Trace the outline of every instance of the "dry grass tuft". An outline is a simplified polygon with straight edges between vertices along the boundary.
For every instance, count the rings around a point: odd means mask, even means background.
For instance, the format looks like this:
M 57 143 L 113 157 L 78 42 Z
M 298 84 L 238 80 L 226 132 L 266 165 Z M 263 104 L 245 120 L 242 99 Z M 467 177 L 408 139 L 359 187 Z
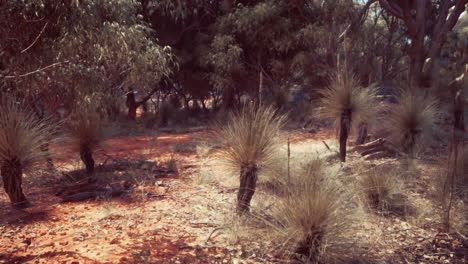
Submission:
M 277 145 L 277 137 L 285 120 L 285 116 L 279 114 L 270 106 L 260 106 L 253 104 L 247 104 L 239 111 L 228 114 L 228 119 L 225 124 L 220 125 L 217 131 L 217 135 L 221 143 L 221 149 L 219 153 L 220 157 L 236 170 L 239 170 L 242 166 L 249 167 L 268 163 L 272 161 Z
M 340 124 L 340 120 L 343 114 L 349 112 L 351 115 L 352 124 L 356 125 L 362 122 L 371 120 L 375 117 L 380 103 L 377 101 L 378 87 L 374 84 L 367 87 L 361 87 L 358 77 L 350 70 L 346 68 L 339 69 L 330 74 L 328 87 L 320 92 L 321 98 L 319 103 L 322 107 L 319 112 L 319 116 L 334 121 L 337 128 Z
M 437 102 L 435 98 L 429 95 L 418 92 L 406 90 L 402 90 L 399 95 L 397 104 L 389 106 L 389 115 L 387 128 L 393 137 L 392 140 L 394 144 L 401 147 L 403 152 L 411 154 L 414 154 L 423 149 L 429 142 L 434 132 L 436 125 L 436 118 L 439 112 Z
M 21 164 L 22 170 L 28 170 L 39 166 L 46 163 L 44 159 L 51 154 L 47 149 L 42 147 L 59 139 L 58 136 L 53 135 L 57 132 L 58 124 L 53 124 L 48 120 L 41 120 L 36 118 L 32 111 L 25 110 L 23 106 L 15 100 L 1 100 L 0 111 L 0 162 L 7 162 L 15 159 Z
M 273 232 L 273 239 L 280 243 L 287 249 L 292 251 L 300 256 L 306 263 L 324 263 L 326 258 L 332 256 L 335 251 L 345 242 L 344 235 L 351 225 L 351 214 L 344 206 L 346 203 L 345 192 L 340 184 L 335 177 L 328 175 L 321 160 L 314 160 L 304 166 L 302 170 L 298 173 L 293 174 L 286 185 L 286 195 L 277 198 L 274 205 L 271 218 L 268 223 Z
M 359 174 L 359 182 L 362 188 L 363 199 L 367 204 L 370 209 L 376 210 L 382 212 L 386 212 L 394 208 L 395 197 L 399 195 L 401 185 L 399 183 L 398 172 L 394 169 L 387 169 L 389 168 L 379 169 L 379 167 L 362 170 Z

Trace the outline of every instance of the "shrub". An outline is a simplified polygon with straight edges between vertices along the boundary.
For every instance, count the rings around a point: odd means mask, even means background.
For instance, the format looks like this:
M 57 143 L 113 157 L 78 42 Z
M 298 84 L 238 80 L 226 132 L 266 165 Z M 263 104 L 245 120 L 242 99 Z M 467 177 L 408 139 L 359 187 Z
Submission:
M 230 113 L 225 124 L 218 127 L 217 134 L 221 142 L 221 146 L 220 157 L 235 169 L 240 171 L 240 185 L 237 200 L 237 212 L 240 214 L 249 211 L 250 203 L 255 191 L 259 168 L 271 161 L 276 148 L 276 139 L 283 124 L 285 119 L 283 115 L 279 115 L 272 107 L 252 104 L 247 104 L 239 111 Z
M 378 105 L 376 97 L 378 91 L 377 86 L 371 85 L 368 87 L 360 87 L 359 80 L 355 74 L 346 67 L 343 69 L 339 69 L 331 74 L 328 87 L 320 92 L 321 98 L 319 103 L 321 106 L 320 116 L 334 121 L 336 127 L 339 132 L 340 154 L 341 161 L 345 162 L 346 156 L 346 145 L 348 136 L 352 125 L 359 125 L 374 116 Z
M 87 173 L 91 175 L 94 171 L 95 162 L 93 157 L 93 153 L 98 145 L 103 140 L 104 136 L 103 123 L 104 121 L 99 113 L 93 103 L 84 100 L 77 104 L 68 118 L 66 122 L 66 126 L 70 135 L 74 147 L 79 151 L 81 160 L 85 164 Z
M 389 106 L 389 121 L 387 126 L 392 136 L 392 140 L 395 145 L 400 146 L 402 151 L 409 154 L 413 154 L 419 150 L 422 150 L 431 138 L 435 127 L 436 118 L 438 113 L 437 102 L 433 97 L 421 92 L 406 90 L 402 90 L 397 98 L 398 104 Z
M 41 165 L 44 157 L 50 155 L 49 151 L 45 151 L 44 146 L 55 140 L 50 136 L 55 133 L 57 126 L 51 124 L 46 120 L 40 120 L 35 117 L 32 111 L 27 110 L 13 99 L 5 99 L 1 101 L 0 110 L 0 158 L 1 174 L 3 181 L 4 188 L 9 197 L 12 204 L 16 207 L 27 207 L 29 204 L 22 190 L 22 180 L 23 172 L 37 167 Z
M 330 249 L 337 249 L 343 240 L 345 230 L 350 227 L 350 213 L 344 209 L 346 200 L 342 186 L 335 177 L 327 174 L 322 161 L 318 160 L 313 160 L 307 164 L 298 173 L 293 173 L 286 184 L 286 194 L 278 197 L 272 210 L 272 216 L 268 223 L 273 231 L 274 239 L 281 243 L 303 257 L 307 263 L 323 263 L 325 256 L 330 255 Z

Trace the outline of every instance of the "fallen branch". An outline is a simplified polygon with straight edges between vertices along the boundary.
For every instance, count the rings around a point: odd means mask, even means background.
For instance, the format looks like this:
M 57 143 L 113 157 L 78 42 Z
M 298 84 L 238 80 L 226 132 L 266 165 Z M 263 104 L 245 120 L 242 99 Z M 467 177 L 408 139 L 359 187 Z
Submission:
M 213 228 L 208 236 L 205 241 L 204 243 L 206 246 L 208 242 L 212 236 L 216 231 L 221 230 L 226 228 L 226 226 L 222 226 L 214 228 Z

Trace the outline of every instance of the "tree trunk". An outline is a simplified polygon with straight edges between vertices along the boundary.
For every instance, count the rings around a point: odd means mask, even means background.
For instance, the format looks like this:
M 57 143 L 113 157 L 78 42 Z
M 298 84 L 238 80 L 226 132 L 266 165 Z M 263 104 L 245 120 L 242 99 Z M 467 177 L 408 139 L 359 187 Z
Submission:
M 136 118 L 136 111 L 138 107 L 138 105 L 135 99 L 135 95 L 132 89 L 127 93 L 126 103 L 127 109 L 128 107 L 128 112 L 127 116 L 128 120 L 130 120 L 134 121 Z
M 9 197 L 11 202 L 14 207 L 23 208 L 27 207 L 30 205 L 25 196 L 22 189 L 22 169 L 20 161 L 16 158 L 8 161 L 3 162 L 1 169 L 1 174 L 3 181 L 4 188 Z
M 342 162 L 346 162 L 346 148 L 347 140 L 350 128 L 351 118 L 351 110 L 347 110 L 342 113 L 340 123 L 340 132 L 339 136 L 340 152 L 340 158 Z
M 361 123 L 358 128 L 358 136 L 356 140 L 356 145 L 361 145 L 365 143 L 368 135 L 368 128 L 367 123 L 363 122 L 365 123 Z
M 92 174 L 94 172 L 95 162 L 93 158 L 91 149 L 87 146 L 82 146 L 80 150 L 80 157 L 82 161 L 85 165 L 86 166 L 86 170 L 88 174 Z
M 301 255 L 306 256 L 309 261 L 308 263 L 318 263 L 320 256 L 321 247 L 323 238 L 323 232 L 319 230 L 313 230 L 317 228 L 313 227 L 312 228 L 313 232 L 307 236 L 304 240 L 299 243 L 297 248 L 296 248 L 295 252 Z
M 418 89 L 421 86 L 422 82 L 423 69 L 425 56 L 424 55 L 424 36 L 419 36 L 412 39 L 412 43 L 409 56 L 410 56 L 410 65 L 409 76 L 410 88 L 414 90 Z
M 237 197 L 237 213 L 240 215 L 250 211 L 250 203 L 254 194 L 256 187 L 258 168 L 254 166 L 252 167 L 242 166 L 240 174 L 240 185 Z

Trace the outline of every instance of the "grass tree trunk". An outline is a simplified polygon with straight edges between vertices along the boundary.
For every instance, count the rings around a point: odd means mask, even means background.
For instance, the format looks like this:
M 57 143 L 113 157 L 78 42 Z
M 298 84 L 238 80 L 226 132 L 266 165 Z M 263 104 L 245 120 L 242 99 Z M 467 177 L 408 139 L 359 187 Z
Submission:
M 22 187 L 22 168 L 21 164 L 19 160 L 15 158 L 11 160 L 3 162 L 1 169 L 1 174 L 3 182 L 4 188 L 10 200 L 14 207 L 23 208 L 28 206 L 29 204 L 23 192 Z
M 240 174 L 240 185 L 237 198 L 237 213 L 240 215 L 250 211 L 250 203 L 255 192 L 257 179 L 258 168 L 254 166 L 242 166 Z
M 94 172 L 95 162 L 93 158 L 91 149 L 87 146 L 82 146 L 80 150 L 80 157 L 82 161 L 85 165 L 86 169 L 86 171 L 88 174 L 92 174 Z
M 342 162 L 346 162 L 346 146 L 349 133 L 350 129 L 351 117 L 351 110 L 347 110 L 342 113 L 340 120 L 340 126 L 339 141 L 340 147 L 339 145 L 340 153 L 340 158 Z
M 323 236 L 323 232 L 317 231 L 312 232 L 312 233 L 305 237 L 305 239 L 299 243 L 295 251 L 296 253 L 307 257 L 308 263 L 318 263 L 320 255 L 320 247 L 322 244 Z

